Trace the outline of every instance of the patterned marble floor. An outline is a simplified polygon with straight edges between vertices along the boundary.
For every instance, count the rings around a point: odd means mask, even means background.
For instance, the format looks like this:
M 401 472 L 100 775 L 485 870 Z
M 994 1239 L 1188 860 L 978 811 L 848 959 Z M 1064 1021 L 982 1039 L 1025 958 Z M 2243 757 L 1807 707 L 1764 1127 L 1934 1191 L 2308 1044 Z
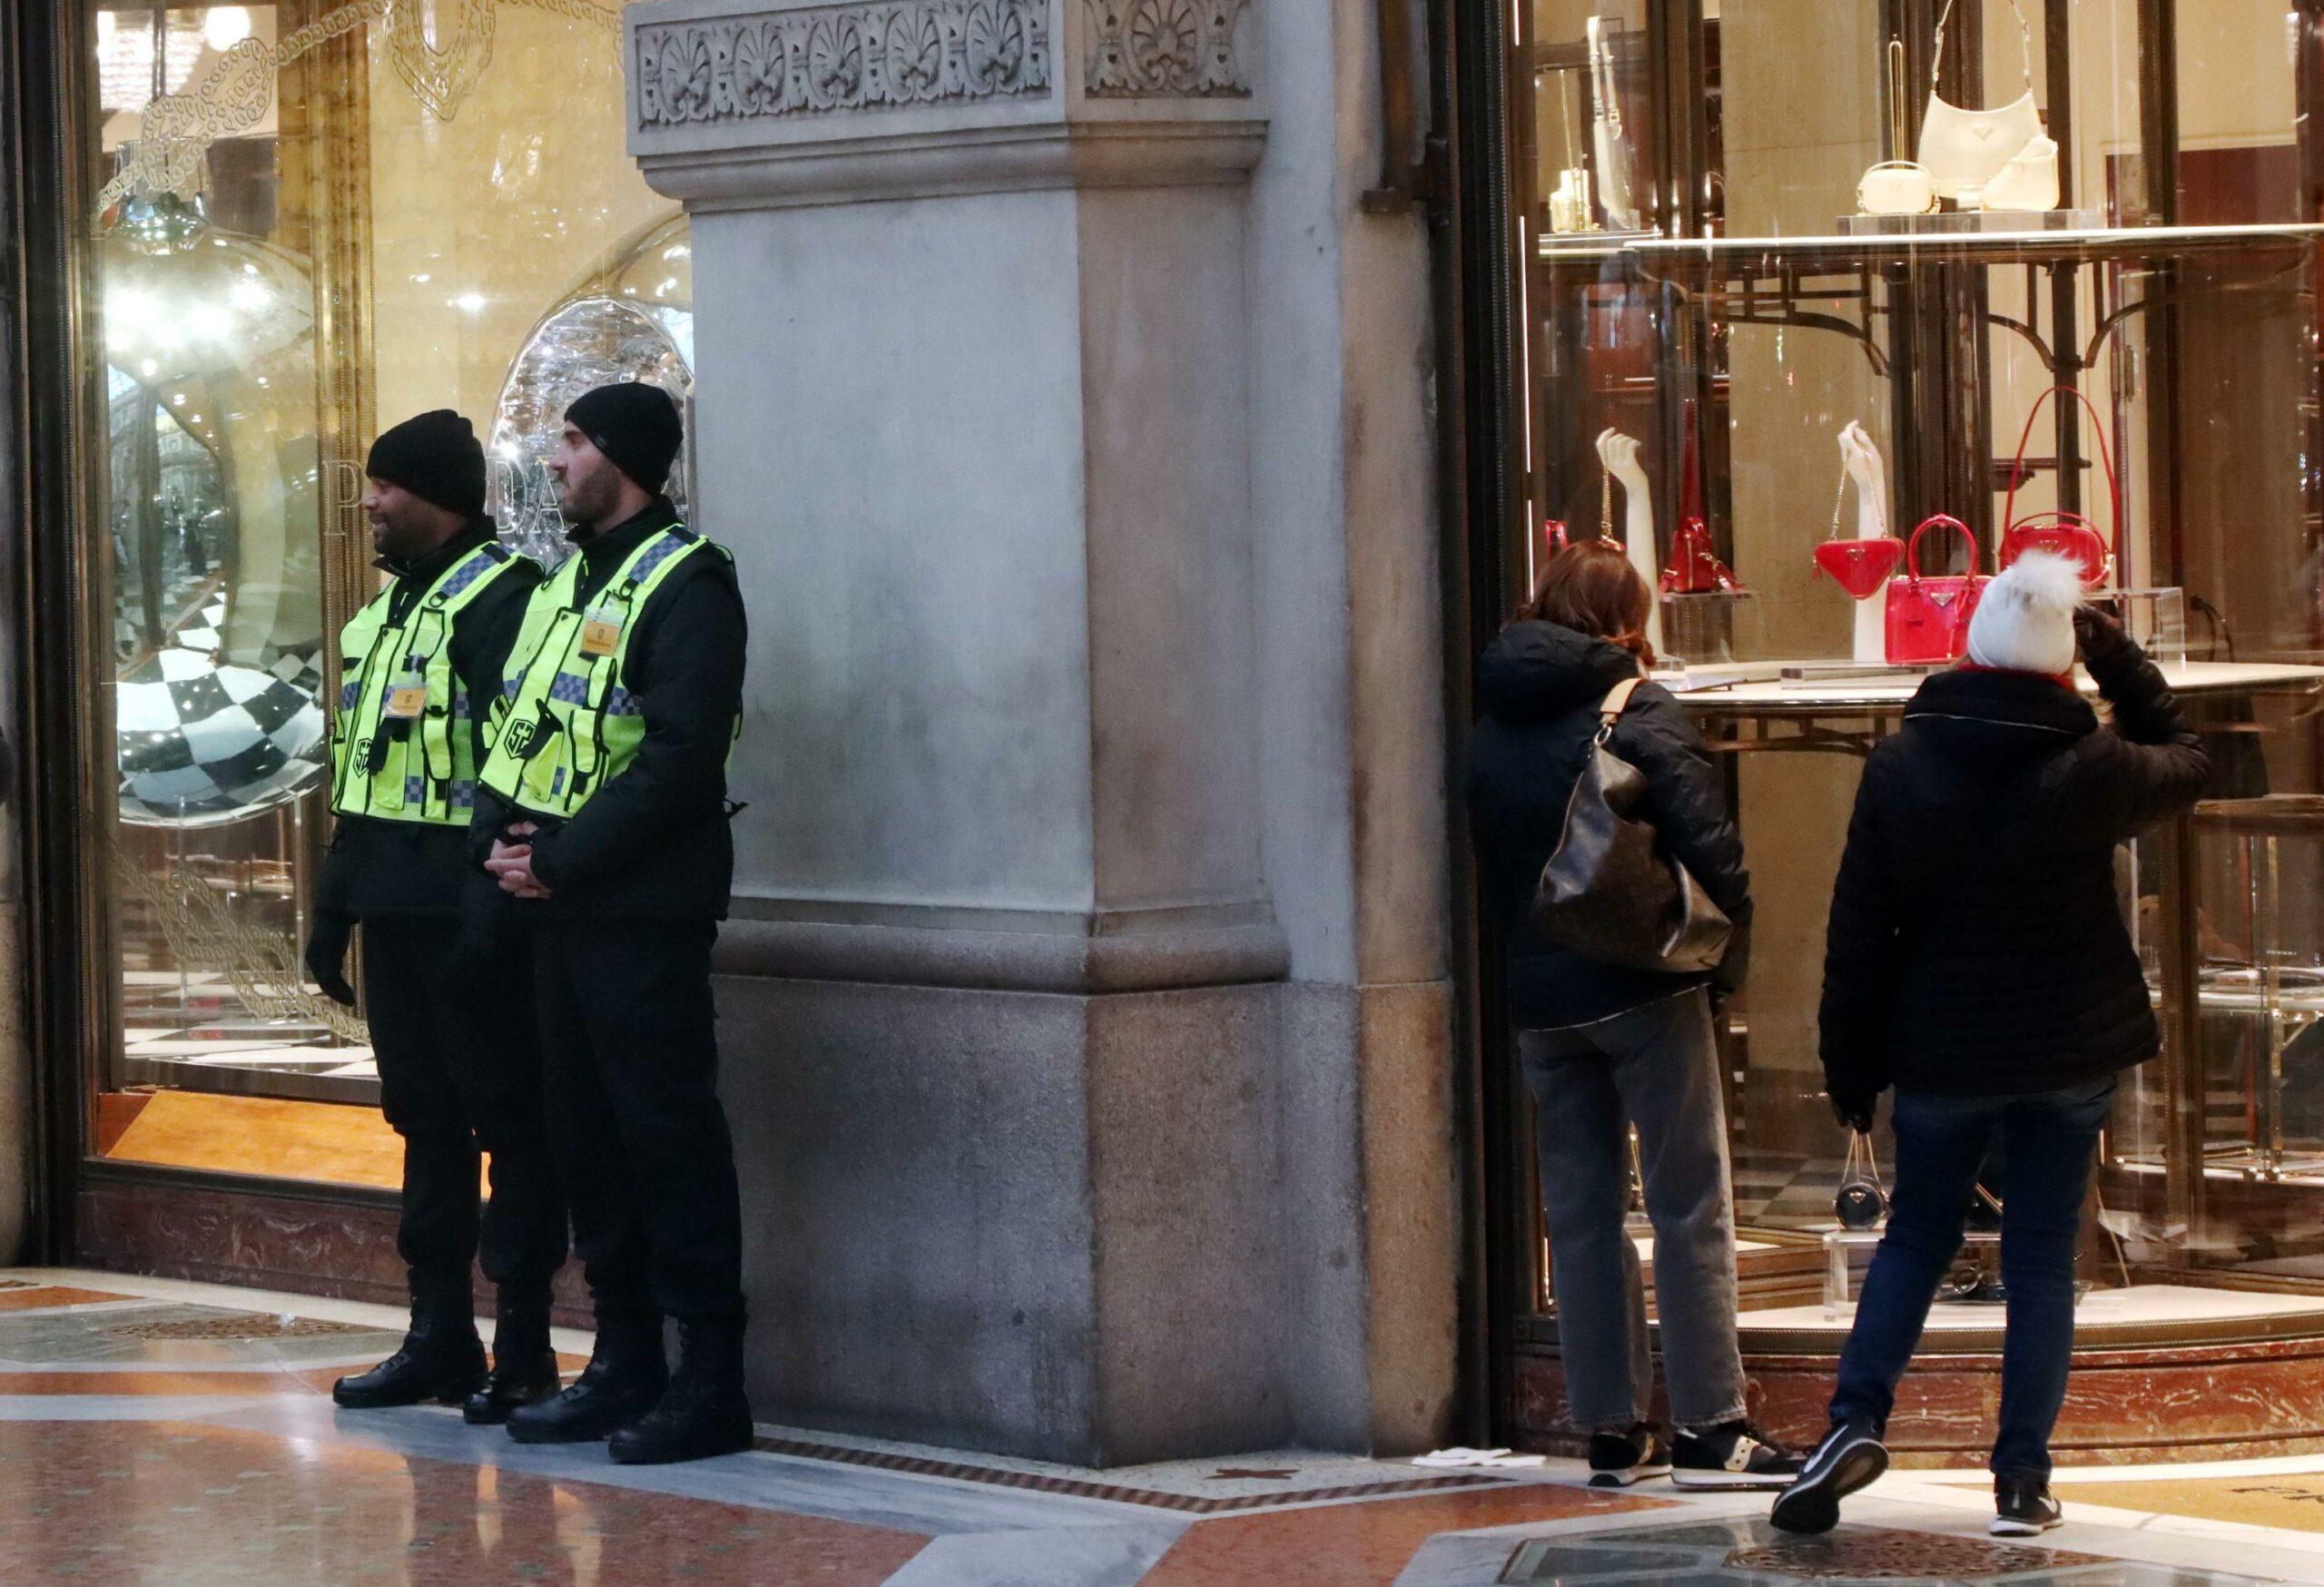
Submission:
M 2324 1582 L 2324 1461 L 2085 1474 L 2068 1493 L 2075 1523 L 2030 1546 L 1987 1540 L 1988 1494 L 1969 1474 L 1896 1475 L 1850 1504 L 1847 1523 L 1827 1540 L 1787 1540 L 1765 1526 L 1765 1497 L 1590 1492 L 1571 1462 L 1527 1472 L 1454 1473 L 1295 1451 L 1098 1473 L 767 1426 L 754 1453 L 680 1468 L 614 1468 L 599 1448 L 521 1448 L 442 1409 L 343 1414 L 327 1397 L 331 1378 L 393 1346 L 399 1319 L 382 1308 L 102 1274 L 0 1272 L 0 1584 L 64 1582 L 178 1587 L 537 1582 L 611 1587 L 668 1582 L 851 1587 L 1479 1587 L 1496 1582 L 1735 1584 L 1891 1582 L 2111 1587 L 2240 1587 L 2265 1582 Z M 576 1361 L 586 1337 L 559 1336 Z

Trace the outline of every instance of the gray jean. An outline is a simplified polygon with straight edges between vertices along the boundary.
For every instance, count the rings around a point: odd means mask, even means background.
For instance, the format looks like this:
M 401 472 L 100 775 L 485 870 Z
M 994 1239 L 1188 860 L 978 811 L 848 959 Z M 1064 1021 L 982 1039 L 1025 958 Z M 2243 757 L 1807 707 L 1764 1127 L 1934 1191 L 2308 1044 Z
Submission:
M 1640 1265 L 1624 1224 L 1629 1181 L 1629 1128 L 1635 1125 L 1646 1207 L 1655 1232 L 1654 1265 L 1666 1382 L 1673 1421 L 1681 1427 L 1704 1428 L 1744 1415 L 1745 1386 L 1737 1338 L 1737 1288 L 1728 1155 L 1715 1040 L 1707 993 L 1698 989 L 1587 1026 L 1518 1032 L 1521 1062 L 1536 1107 L 1539 1175 L 1549 1239 L 1571 1424 L 1584 1432 L 1621 1430 L 1646 1419 L 1652 1390 L 1652 1367 Z

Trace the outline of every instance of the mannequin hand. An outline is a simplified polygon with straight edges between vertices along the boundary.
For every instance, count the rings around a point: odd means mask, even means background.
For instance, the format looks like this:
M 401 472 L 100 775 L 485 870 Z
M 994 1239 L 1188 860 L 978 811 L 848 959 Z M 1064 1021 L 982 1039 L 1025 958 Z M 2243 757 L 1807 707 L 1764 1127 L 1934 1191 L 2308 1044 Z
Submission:
M 354 923 L 343 915 L 318 912 L 303 955 L 308 973 L 330 1000 L 350 1009 L 358 1003 L 356 994 L 345 978 L 343 966 Z
M 1643 493 L 1647 488 L 1646 475 L 1640 458 L 1641 447 L 1638 439 L 1610 429 L 1600 435 L 1598 448 L 1602 461 L 1627 493 Z
M 1852 421 L 1842 430 L 1840 443 L 1845 465 L 1852 479 L 1859 488 L 1869 494 L 1878 489 L 1882 484 L 1882 459 L 1876 448 L 1859 422 Z

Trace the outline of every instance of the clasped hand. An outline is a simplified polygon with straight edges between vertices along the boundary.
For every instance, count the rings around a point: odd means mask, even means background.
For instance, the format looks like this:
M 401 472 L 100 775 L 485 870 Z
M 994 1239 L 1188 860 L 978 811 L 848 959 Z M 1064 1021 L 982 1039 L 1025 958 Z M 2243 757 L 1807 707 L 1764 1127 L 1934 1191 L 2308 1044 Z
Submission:
M 527 843 L 507 841 L 529 837 L 538 830 L 536 823 L 525 822 L 508 826 L 506 838 L 496 839 L 485 869 L 494 876 L 502 891 L 520 899 L 546 899 L 551 896 L 550 890 L 537 880 L 532 870 L 533 846 Z

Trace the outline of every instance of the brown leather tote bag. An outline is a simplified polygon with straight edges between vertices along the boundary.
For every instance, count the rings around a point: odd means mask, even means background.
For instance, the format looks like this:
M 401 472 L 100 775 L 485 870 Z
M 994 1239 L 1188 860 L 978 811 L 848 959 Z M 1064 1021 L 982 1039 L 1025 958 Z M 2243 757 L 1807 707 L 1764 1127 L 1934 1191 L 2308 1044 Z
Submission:
M 1643 774 L 1608 747 L 1616 724 L 1642 679 L 1631 678 L 1617 685 L 1600 705 L 1600 728 L 1568 804 L 1559 845 L 1541 872 L 1531 920 L 1541 936 L 1591 961 L 1621 968 L 1680 974 L 1709 972 L 1720 963 L 1732 931 L 1731 922 L 1683 865 L 1669 855 L 1650 823 L 1638 815 L 1647 786 Z

